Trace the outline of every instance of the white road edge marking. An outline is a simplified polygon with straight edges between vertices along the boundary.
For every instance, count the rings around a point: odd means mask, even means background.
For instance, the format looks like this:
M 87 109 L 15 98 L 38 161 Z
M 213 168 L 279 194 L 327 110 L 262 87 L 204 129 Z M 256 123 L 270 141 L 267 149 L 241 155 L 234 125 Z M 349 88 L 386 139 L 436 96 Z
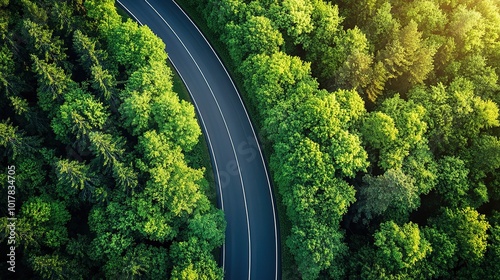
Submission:
M 257 146 L 267 178 L 269 192 L 271 199 L 273 213 L 275 240 L 275 280 L 278 280 L 278 246 L 276 213 L 275 212 L 274 198 L 272 193 L 270 180 L 269 177 L 267 167 L 265 163 L 263 155 L 260 147 L 259 142 L 254 129 L 253 124 L 250 119 L 247 111 L 241 98 L 240 94 L 233 81 L 226 68 L 213 48 L 204 35 L 197 26 L 185 12 L 177 3 L 175 0 L 172 0 L 174 3 L 184 14 L 187 17 L 203 38 L 214 54 L 223 68 L 232 84 L 236 92 L 244 110 L 246 116 L 250 124 L 252 131 L 253 135 L 257 142 Z
M 120 5 L 121 6 L 131 15 L 132 15 L 132 16 L 141 26 L 143 25 L 141 21 L 128 9 L 125 5 L 118 0 L 116 0 Z
M 222 196 L 222 190 L 220 182 L 220 176 L 216 158 L 215 154 L 213 152 L 213 148 L 209 133 L 207 129 L 203 118 L 201 114 L 198 114 L 199 116 L 205 131 L 212 155 L 213 158 L 216 171 L 219 190 Z M 189 87 L 175 65 L 173 61 L 169 58 L 169 60 L 175 69 L 177 73 L 183 82 L 187 89 L 195 106 L 199 113 L 199 108 L 195 99 Z M 225 261 L 225 241 L 223 244 L 223 265 Z M 221 198 L 220 200 L 222 211 L 224 211 L 224 203 L 222 197 Z M 224 265 L 223 268 L 224 270 Z
M 238 171 L 240 179 L 244 201 L 245 210 L 247 226 L 248 244 L 249 244 L 248 249 L 249 252 L 248 257 L 249 261 L 248 276 L 248 280 L 252 279 L 251 278 L 251 245 L 250 226 L 249 222 L 247 202 L 246 197 L 246 193 L 240 167 L 238 157 L 234 145 L 231 134 L 229 130 L 223 113 L 212 89 L 201 69 L 192 55 L 178 35 L 168 23 L 156 9 L 146 0 L 145 1 L 162 20 L 169 28 L 172 31 L 184 48 L 189 55 L 199 71 L 208 87 L 221 115 L 232 146 L 233 153 L 235 157 Z M 225 264 L 223 259 L 223 261 L 223 271 Z

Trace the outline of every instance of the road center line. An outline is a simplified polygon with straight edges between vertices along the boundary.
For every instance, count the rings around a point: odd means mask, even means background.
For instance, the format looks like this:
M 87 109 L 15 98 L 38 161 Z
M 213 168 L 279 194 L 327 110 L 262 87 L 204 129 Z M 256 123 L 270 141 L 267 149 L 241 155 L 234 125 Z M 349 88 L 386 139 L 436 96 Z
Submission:
M 244 204 L 246 217 L 247 228 L 248 242 L 248 258 L 249 262 L 248 275 L 248 280 L 250 280 L 251 272 L 251 248 L 250 227 L 248 214 L 248 210 L 245 190 L 238 158 L 234 145 L 231 134 L 228 128 L 226 120 L 215 95 L 203 72 L 184 43 L 173 29 L 157 10 L 146 0 L 145 1 L 151 8 L 162 20 L 174 34 L 189 55 L 199 71 L 208 87 L 221 115 L 232 146 L 233 153 L 235 157 L 241 185 L 244 200 Z M 225 264 L 223 262 L 223 270 Z M 220 196 L 223 196 L 222 192 Z
M 255 130 L 251 121 L 248 113 L 239 93 L 239 92 L 234 83 L 225 66 L 213 48 L 204 35 L 199 29 L 197 25 L 192 20 L 177 3 L 175 0 L 172 0 L 175 5 L 179 8 L 197 30 L 202 37 L 210 48 L 224 70 L 232 85 L 239 99 L 250 125 L 253 135 L 256 140 L 259 153 L 265 172 L 266 177 L 268 184 L 268 188 L 271 200 L 273 215 L 274 228 L 275 242 L 275 280 L 278 280 L 278 234 L 275 207 L 271 186 L 270 179 L 268 173 L 267 167 L 264 160 L 263 154 L 260 147 L 258 139 L 256 135 Z

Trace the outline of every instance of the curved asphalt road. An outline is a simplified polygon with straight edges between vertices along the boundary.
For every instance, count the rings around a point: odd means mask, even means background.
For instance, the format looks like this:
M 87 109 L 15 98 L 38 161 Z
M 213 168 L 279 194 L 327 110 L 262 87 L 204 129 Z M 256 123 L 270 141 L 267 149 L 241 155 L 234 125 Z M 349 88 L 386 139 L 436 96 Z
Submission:
M 222 255 L 225 279 L 241 280 L 252 279 L 264 280 L 281 278 L 278 244 L 277 220 L 271 188 L 263 158 L 252 126 L 239 95 L 226 70 L 207 41 L 194 24 L 173 0 L 116 0 L 140 23 L 146 25 L 166 43 L 169 57 L 188 89 L 195 104 L 210 150 L 217 184 L 220 207 L 224 210 L 227 223 L 226 237 Z

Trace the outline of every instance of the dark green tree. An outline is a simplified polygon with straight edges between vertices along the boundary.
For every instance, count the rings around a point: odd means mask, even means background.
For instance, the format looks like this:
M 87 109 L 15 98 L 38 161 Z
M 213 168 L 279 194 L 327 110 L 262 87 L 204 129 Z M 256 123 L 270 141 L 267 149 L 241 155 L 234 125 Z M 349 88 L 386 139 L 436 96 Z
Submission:
M 363 180 L 366 185 L 359 189 L 359 199 L 357 209 L 358 212 L 356 220 L 363 216 L 363 222 L 366 223 L 376 217 L 380 217 L 384 220 L 392 219 L 399 222 L 403 222 L 407 221 L 409 214 L 420 206 L 420 202 L 418 190 L 414 183 L 414 179 L 406 175 L 399 169 L 389 169 L 382 175 L 375 177 L 366 174 Z

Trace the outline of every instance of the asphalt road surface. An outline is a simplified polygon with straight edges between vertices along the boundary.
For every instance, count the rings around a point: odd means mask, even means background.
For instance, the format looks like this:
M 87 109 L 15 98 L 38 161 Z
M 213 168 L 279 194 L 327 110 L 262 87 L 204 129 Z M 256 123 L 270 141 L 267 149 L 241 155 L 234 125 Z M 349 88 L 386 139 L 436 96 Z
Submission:
M 169 58 L 183 80 L 191 95 L 211 153 L 220 207 L 224 210 L 227 223 L 226 238 L 222 251 L 222 264 L 226 279 L 237 280 L 254 279 L 258 280 L 281 279 L 278 225 L 270 182 L 256 135 L 237 90 L 223 65 L 205 38 L 189 18 L 173 0 L 116 0 L 141 24 L 146 25 L 166 43 Z

